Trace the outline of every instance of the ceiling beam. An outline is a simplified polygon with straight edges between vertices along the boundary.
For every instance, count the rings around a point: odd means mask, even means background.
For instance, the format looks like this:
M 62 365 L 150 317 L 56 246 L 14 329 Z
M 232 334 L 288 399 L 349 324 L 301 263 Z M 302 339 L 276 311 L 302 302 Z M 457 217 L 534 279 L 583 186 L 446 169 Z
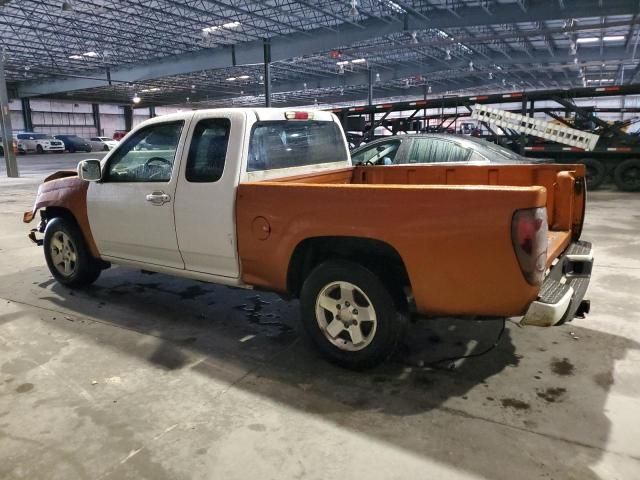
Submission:
M 328 31 L 324 28 L 272 37 L 271 41 L 272 61 L 284 60 L 329 50 L 393 33 L 431 28 L 450 28 L 521 22 L 532 22 L 566 18 L 566 12 L 557 5 L 537 4 L 529 6 L 525 12 L 516 4 L 504 4 L 490 15 L 480 6 L 464 6 L 456 9 L 456 16 L 440 9 L 429 11 L 425 18 L 413 15 L 406 19 L 406 25 L 402 22 L 387 22 L 382 19 L 372 18 L 359 22 L 358 26 L 343 24 L 337 27 L 338 32 Z M 231 47 L 221 47 L 183 54 L 167 56 L 151 61 L 110 67 L 111 80 L 118 82 L 139 82 L 169 76 L 234 66 L 234 57 Z M 91 78 L 55 78 L 44 80 L 19 82 L 16 86 L 20 97 L 47 95 L 108 85 L 105 68 L 78 72 L 78 76 Z M 573 18 L 625 14 L 636 12 L 637 0 L 611 0 L 600 6 L 599 0 L 567 0 L 564 7 L 569 7 Z M 235 44 L 235 65 L 262 63 L 263 46 L 261 40 Z
M 536 50 L 531 56 L 524 52 L 516 51 L 512 52 L 511 57 L 507 58 L 494 52 L 493 57 L 485 58 L 478 56 L 473 58 L 474 68 L 478 70 L 503 75 L 509 75 L 509 66 L 516 65 L 547 64 L 566 64 L 577 69 L 581 65 L 574 65 L 572 57 L 566 49 L 557 51 L 553 57 L 545 50 Z M 380 76 L 380 82 L 386 82 L 419 75 L 429 80 L 429 75 L 450 70 L 468 70 L 469 58 L 462 59 L 454 58 L 444 67 L 442 63 L 430 62 L 421 66 L 415 65 L 403 65 L 396 68 L 376 71 Z M 314 79 L 307 79 L 291 82 L 273 83 L 274 92 L 281 92 L 302 90 L 305 82 L 308 88 L 321 88 L 344 87 L 367 84 L 369 74 L 364 70 L 359 72 Z M 578 57 L 580 62 L 603 62 L 621 60 L 626 57 L 624 47 L 608 47 L 601 55 L 599 47 L 589 48 L 583 47 L 580 51 Z M 497 63 L 503 70 L 499 71 L 494 67 Z

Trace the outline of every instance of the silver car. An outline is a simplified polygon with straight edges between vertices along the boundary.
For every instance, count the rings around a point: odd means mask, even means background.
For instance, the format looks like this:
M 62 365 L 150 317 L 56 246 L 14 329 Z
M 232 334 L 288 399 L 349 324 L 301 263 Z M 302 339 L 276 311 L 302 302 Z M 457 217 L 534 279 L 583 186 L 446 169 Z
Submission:
M 475 137 L 451 134 L 412 134 L 391 136 L 375 140 L 352 151 L 351 155 L 353 164 L 362 165 L 384 165 L 446 163 L 484 164 L 493 163 L 507 164 L 522 163 L 536 163 L 536 159 L 529 159 L 503 147 Z

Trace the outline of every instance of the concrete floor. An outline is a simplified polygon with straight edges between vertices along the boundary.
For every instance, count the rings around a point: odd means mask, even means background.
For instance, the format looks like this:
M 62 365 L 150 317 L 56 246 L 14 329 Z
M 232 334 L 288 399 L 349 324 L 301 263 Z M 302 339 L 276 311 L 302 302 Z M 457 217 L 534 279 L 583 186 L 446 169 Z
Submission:
M 596 243 L 597 262 L 588 296 L 593 302 L 589 319 L 552 329 L 518 328 L 510 323 L 497 348 L 484 356 L 435 368 L 420 368 L 418 364 L 466 352 L 480 352 L 493 342 L 501 323 L 441 319 L 412 326 L 406 349 L 394 361 L 367 373 L 353 373 L 329 366 L 298 336 L 297 303 L 285 303 L 276 297 L 115 267 L 105 272 L 91 289 L 74 292 L 55 283 L 47 271 L 41 249 L 26 240 L 27 226 L 21 223 L 22 212 L 30 208 L 38 181 L 49 171 L 74 165 L 87 154 L 19 157 L 24 178 L 0 182 L 0 478 L 95 479 L 285 479 L 289 478 L 606 479 L 640 478 L 640 351 L 640 195 L 608 191 L 591 193 L 584 238 Z

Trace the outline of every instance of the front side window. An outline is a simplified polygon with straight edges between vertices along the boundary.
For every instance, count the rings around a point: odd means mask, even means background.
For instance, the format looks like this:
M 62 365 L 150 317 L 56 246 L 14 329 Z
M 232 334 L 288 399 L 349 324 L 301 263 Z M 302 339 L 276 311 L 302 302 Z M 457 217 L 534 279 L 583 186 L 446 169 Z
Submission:
M 231 123 L 229 119 L 221 118 L 216 119 L 208 119 L 200 121 L 195 127 L 189 152 L 185 175 L 188 182 L 215 182 L 221 178 L 224 168 Z
M 178 121 L 151 125 L 138 131 L 116 150 L 114 154 L 109 160 L 105 174 L 104 181 L 113 182 L 166 182 L 170 181 L 178 143 L 180 138 L 184 122 Z
M 409 163 L 443 163 L 462 162 L 467 161 L 470 154 L 470 150 L 462 147 L 453 142 L 435 138 L 423 138 L 414 140 L 409 157 Z
M 378 165 L 376 164 L 388 165 L 393 163 L 400 146 L 400 140 L 393 140 L 391 141 L 381 142 L 365 148 L 351 157 L 354 165 Z
M 347 160 L 348 156 L 342 133 L 337 124 L 331 121 L 283 121 L 270 121 L 258 122 L 254 127 L 251 136 L 247 171 L 255 171 L 277 169 L 343 161 Z

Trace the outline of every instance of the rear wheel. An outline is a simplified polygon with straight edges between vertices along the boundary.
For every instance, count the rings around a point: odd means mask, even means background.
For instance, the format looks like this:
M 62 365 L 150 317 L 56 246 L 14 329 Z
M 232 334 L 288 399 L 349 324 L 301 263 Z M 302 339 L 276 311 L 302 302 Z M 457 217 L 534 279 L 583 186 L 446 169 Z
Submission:
M 40 154 L 44 153 L 43 147 L 41 145 L 37 145 L 36 148 L 37 153 Z
M 614 170 L 614 181 L 620 190 L 635 192 L 640 191 L 640 159 L 629 159 L 620 163 Z
M 587 188 L 590 190 L 595 190 L 599 188 L 605 180 L 606 176 L 606 168 L 603 162 L 599 160 L 595 159 L 583 159 L 582 162 L 586 168 L 586 178 Z
M 89 285 L 97 279 L 101 271 L 100 263 L 90 255 L 81 232 L 75 222 L 66 218 L 57 217 L 50 220 L 47 224 L 44 237 L 44 250 L 46 262 L 51 273 L 57 281 L 67 286 L 78 288 Z
M 300 297 L 302 321 L 305 330 L 313 343 L 328 360 L 343 367 L 353 369 L 362 369 L 372 367 L 387 359 L 395 350 L 407 324 L 407 317 L 398 308 L 393 296 L 376 274 L 361 265 L 348 261 L 334 260 L 323 263 L 315 268 L 304 282 Z

